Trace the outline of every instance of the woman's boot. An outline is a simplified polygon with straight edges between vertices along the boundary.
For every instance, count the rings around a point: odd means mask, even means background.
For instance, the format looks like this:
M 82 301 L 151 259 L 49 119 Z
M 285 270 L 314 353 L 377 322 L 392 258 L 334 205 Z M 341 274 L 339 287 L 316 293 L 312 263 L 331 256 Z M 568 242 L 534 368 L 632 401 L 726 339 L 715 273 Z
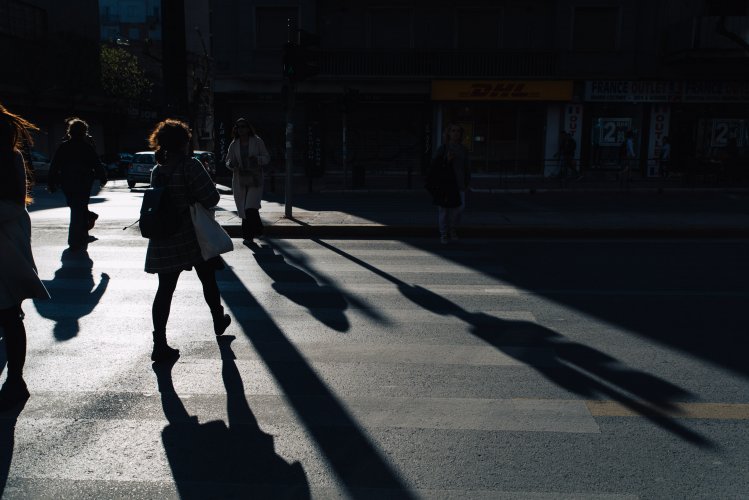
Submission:
M 179 350 L 168 346 L 166 339 L 166 333 L 164 329 L 163 331 L 153 331 L 153 344 L 154 342 L 153 351 L 151 357 L 152 361 L 157 362 L 175 360 L 179 357 Z
M 219 308 L 211 312 L 213 318 L 214 330 L 216 336 L 219 336 L 223 334 L 231 323 L 231 317 L 227 314 L 225 314 L 223 306 L 219 306 Z

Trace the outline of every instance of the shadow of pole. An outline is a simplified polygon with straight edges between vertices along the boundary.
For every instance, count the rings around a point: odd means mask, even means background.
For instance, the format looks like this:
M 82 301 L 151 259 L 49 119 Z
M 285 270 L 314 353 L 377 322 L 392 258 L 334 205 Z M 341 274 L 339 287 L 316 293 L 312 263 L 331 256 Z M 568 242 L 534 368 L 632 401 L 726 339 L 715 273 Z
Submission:
M 341 483 L 352 498 L 372 497 L 372 488 L 386 490 L 389 498 L 412 499 L 412 495 L 400 476 L 386 461 L 359 425 L 295 347 L 275 324 L 268 314 L 256 323 L 266 325 L 269 330 L 262 332 L 263 339 L 272 338 L 274 342 L 263 342 L 251 325 L 237 321 L 247 337 L 268 368 L 309 433 L 315 441 Z M 262 310 L 261 306 L 231 269 L 226 269 L 228 280 L 240 285 L 240 292 L 224 295 L 224 301 L 237 318 L 241 318 L 241 309 L 250 305 Z
M 403 296 L 424 309 L 443 316 L 451 315 L 471 325 L 471 333 L 498 349 L 537 370 L 549 380 L 575 393 L 591 397 L 602 394 L 616 401 L 662 428 L 699 447 L 712 448 L 716 445 L 678 422 L 658 408 L 674 408 L 669 399 L 675 395 L 688 396 L 687 391 L 651 375 L 629 369 L 612 368 L 606 365 L 619 364 L 616 360 L 605 354 L 583 345 L 567 341 L 561 334 L 545 327 L 527 322 L 510 322 L 481 313 L 471 313 L 449 300 L 420 286 L 410 285 L 366 262 L 318 239 L 312 239 L 318 244 L 346 258 L 396 285 Z M 553 353 L 549 364 L 539 363 L 513 349 L 508 349 L 510 343 L 519 340 L 543 352 Z M 504 333 L 512 323 L 521 324 L 531 333 L 515 339 Z M 647 381 L 641 386 L 634 386 L 627 381 L 632 378 Z M 645 404 L 637 398 L 646 400 L 650 404 Z M 628 396 L 626 392 L 633 394 L 638 398 Z

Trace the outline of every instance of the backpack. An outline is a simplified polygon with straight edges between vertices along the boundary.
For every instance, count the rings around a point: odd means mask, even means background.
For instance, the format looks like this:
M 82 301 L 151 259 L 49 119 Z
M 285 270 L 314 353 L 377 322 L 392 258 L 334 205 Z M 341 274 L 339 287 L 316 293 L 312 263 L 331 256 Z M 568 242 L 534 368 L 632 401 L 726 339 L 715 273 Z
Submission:
M 180 213 L 171 202 L 168 190 L 166 186 L 148 188 L 144 194 L 140 213 L 139 226 L 142 237 L 150 239 L 158 239 L 171 236 L 177 233 L 180 228 L 182 218 Z

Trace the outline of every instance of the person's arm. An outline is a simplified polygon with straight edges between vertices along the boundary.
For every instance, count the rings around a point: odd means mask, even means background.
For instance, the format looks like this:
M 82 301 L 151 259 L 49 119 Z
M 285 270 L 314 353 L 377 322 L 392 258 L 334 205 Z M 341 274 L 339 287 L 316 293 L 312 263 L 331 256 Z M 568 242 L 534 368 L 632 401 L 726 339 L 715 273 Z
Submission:
M 257 157 L 258 165 L 262 166 L 267 165 L 270 161 L 270 155 L 265 145 L 263 140 L 259 137 L 256 136 L 258 152 Z
M 95 177 L 100 180 L 101 186 L 104 186 L 108 180 L 106 170 L 100 160 L 93 146 L 91 146 L 88 154 L 90 163 L 92 167 L 92 171 Z
M 235 152 L 236 150 L 236 140 L 233 140 L 229 145 L 226 156 L 225 161 L 226 166 L 229 170 L 233 172 L 236 166 Z
M 470 153 L 466 148 L 464 151 L 465 154 L 464 159 L 464 178 L 466 191 L 469 190 L 470 183 L 471 177 L 471 168 Z
M 21 205 L 25 206 L 26 202 L 27 186 L 26 171 L 22 154 L 16 150 L 13 155 L 13 169 L 14 173 L 13 177 L 12 200 L 19 203 Z
M 65 152 L 64 145 L 60 145 L 55 152 L 51 161 L 49 170 L 47 183 L 48 187 L 48 191 L 54 193 L 58 188 L 60 184 L 61 170 L 61 165 Z
M 191 158 L 185 162 L 185 172 L 188 191 L 192 198 L 199 202 L 206 208 L 210 208 L 216 206 L 220 200 L 220 196 L 210 176 L 200 162 Z

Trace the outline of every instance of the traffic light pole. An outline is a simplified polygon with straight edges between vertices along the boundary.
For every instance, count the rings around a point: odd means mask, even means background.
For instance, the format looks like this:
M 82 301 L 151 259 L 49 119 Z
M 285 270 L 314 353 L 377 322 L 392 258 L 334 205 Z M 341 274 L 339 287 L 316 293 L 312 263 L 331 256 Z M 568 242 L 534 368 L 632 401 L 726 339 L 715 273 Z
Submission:
M 286 106 L 285 152 L 285 165 L 286 169 L 285 186 L 285 217 L 291 219 L 292 215 L 293 169 L 293 112 L 295 97 L 296 84 L 289 81 L 286 94 L 287 101 Z
M 348 164 L 347 159 L 347 111 L 344 103 L 344 110 L 342 116 L 342 150 L 343 184 L 343 188 L 347 190 L 347 176 L 348 178 L 347 167 Z

